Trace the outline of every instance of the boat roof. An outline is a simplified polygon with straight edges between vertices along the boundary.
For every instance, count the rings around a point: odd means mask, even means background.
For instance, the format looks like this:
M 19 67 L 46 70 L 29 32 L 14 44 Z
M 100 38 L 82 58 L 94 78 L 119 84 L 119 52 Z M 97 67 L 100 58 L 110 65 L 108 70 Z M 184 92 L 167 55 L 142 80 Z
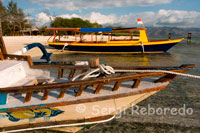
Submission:
M 82 28 L 81 27 L 80 32 L 112 32 L 112 28 Z
M 81 28 L 46 28 L 46 30 L 59 31 L 80 31 Z
M 105 32 L 120 31 L 129 31 L 142 30 L 146 30 L 146 28 L 141 28 L 134 27 L 130 28 L 116 28 L 118 29 L 112 28 L 46 28 L 46 30 L 57 31 L 67 31 L 82 32 Z

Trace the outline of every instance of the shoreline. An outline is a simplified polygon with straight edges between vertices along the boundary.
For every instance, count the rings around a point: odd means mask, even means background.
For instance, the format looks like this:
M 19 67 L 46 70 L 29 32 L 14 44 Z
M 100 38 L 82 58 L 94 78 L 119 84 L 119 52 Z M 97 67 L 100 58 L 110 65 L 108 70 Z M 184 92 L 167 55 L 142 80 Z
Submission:
M 33 43 L 40 43 L 46 47 L 48 46 L 47 41 L 50 36 L 3 36 L 3 38 L 8 54 L 11 54 L 23 48 L 27 45 Z M 42 52 L 38 49 L 40 48 L 34 48 L 29 51 L 28 51 L 23 55 L 30 55 L 32 57 L 42 56 Z M 56 50 L 54 49 L 47 48 L 45 49 L 49 52 L 52 52 Z
M 50 52 L 54 54 L 72 53 L 74 52 L 68 51 L 61 52 L 56 49 L 52 48 L 48 46 L 47 41 L 51 36 L 3 36 L 3 38 L 8 54 L 11 54 L 23 48 L 27 45 L 33 43 L 40 43 L 46 47 L 47 52 Z M 37 48 L 34 48 L 29 51 L 28 51 L 23 55 L 30 55 L 31 57 L 35 57 L 42 56 L 42 52 Z M 64 35 L 66 36 L 62 36 L 61 40 L 64 41 L 75 41 L 75 37 L 71 35 Z M 108 41 L 108 36 L 104 36 L 98 35 L 97 38 L 98 41 L 102 40 L 102 39 L 106 41 L 107 39 Z M 84 38 L 84 40 L 91 40 L 91 36 L 89 35 L 85 35 Z M 122 39 L 126 38 L 126 36 L 120 36 L 117 38 Z M 95 39 L 95 38 L 96 37 L 92 38 Z

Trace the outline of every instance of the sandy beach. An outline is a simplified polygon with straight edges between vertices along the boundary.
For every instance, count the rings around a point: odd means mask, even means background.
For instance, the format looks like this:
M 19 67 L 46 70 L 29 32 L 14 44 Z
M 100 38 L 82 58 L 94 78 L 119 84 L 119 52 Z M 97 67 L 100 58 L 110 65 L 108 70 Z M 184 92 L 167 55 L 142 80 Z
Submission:
M 27 45 L 33 43 L 40 43 L 45 46 L 48 52 L 53 52 L 51 53 L 59 54 L 58 50 L 48 47 L 47 40 L 51 37 L 49 36 L 3 36 L 4 41 L 7 49 L 8 53 L 11 54 L 21 49 Z M 34 48 L 32 49 L 26 53 L 24 54 L 27 55 L 31 55 L 31 57 L 41 56 L 42 54 L 39 48 Z M 60 38 L 62 39 L 60 40 L 65 41 L 75 41 L 75 36 L 70 36 L 66 35 Z M 106 41 L 108 40 L 108 36 L 106 36 L 98 35 L 97 38 L 98 41 Z M 128 36 L 120 36 L 116 37 L 111 38 L 114 39 L 127 39 L 130 37 Z M 91 35 L 84 35 L 83 41 L 84 40 L 91 41 Z M 96 40 L 96 36 L 93 36 L 93 40 L 95 41 Z M 80 39 L 78 36 L 77 40 L 79 41 Z M 52 37 L 50 40 L 51 41 Z
M 45 46 L 47 46 L 47 41 L 49 37 L 50 36 L 5 36 L 3 37 L 4 41 L 5 45 L 6 45 L 7 51 L 10 55 L 11 54 L 18 50 L 19 50 L 29 44 L 34 43 L 40 43 Z M 39 48 L 34 48 L 32 49 L 25 54 L 27 55 L 31 55 L 31 57 L 41 56 L 42 54 L 42 53 Z M 47 48 L 48 53 L 49 52 L 53 52 L 54 50 L 55 49 L 51 49 Z
M 33 43 L 40 43 L 45 46 L 46 50 L 49 52 L 55 53 L 57 54 L 60 52 L 57 52 L 58 50 L 48 47 L 47 40 L 51 37 L 49 36 L 3 36 L 3 37 L 7 50 L 8 53 L 11 54 L 23 48 L 27 45 Z M 31 55 L 31 57 L 41 56 L 42 54 L 42 52 L 38 49 L 40 48 L 34 48 L 32 49 L 26 53 L 24 54 L 27 55 Z M 75 39 L 75 37 L 73 36 L 64 36 L 60 39 L 63 41 L 74 41 Z M 108 38 L 107 36 L 103 36 L 99 35 L 100 36 L 97 36 L 98 41 L 104 40 L 104 41 L 108 40 Z M 84 40 L 91 40 L 91 36 L 89 35 L 85 35 L 84 38 Z M 95 37 L 92 38 L 95 40 Z M 79 36 L 77 39 L 79 40 Z M 124 37 L 120 37 L 118 38 L 122 38 Z

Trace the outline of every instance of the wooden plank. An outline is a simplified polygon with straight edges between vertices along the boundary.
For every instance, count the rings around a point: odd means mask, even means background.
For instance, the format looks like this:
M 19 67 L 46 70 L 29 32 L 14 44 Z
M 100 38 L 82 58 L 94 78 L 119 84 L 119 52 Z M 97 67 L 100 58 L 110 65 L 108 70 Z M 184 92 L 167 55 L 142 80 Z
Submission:
M 42 100 L 47 100 L 48 98 L 48 94 L 49 96 L 50 89 L 45 89 L 44 94 L 42 98 Z
M 99 94 L 102 87 L 103 87 L 104 83 L 99 83 L 97 87 L 94 92 L 95 94 Z
M 77 32 L 75 30 L 75 42 L 77 42 Z
M 76 66 L 72 65 L 68 65 L 56 64 L 57 65 L 53 64 L 46 64 L 44 65 L 34 65 L 33 68 L 36 69 L 57 69 L 62 67 L 64 69 L 87 69 L 90 67 L 87 65 L 74 65 Z
M 111 36 L 111 33 L 108 33 L 108 41 L 112 40 L 109 38 L 111 38 L 110 34 Z
M 170 74 L 168 74 L 164 76 L 153 82 L 156 82 L 154 83 L 162 82 L 166 82 L 171 80 L 178 76 L 179 75 Z
M 160 69 L 170 68 L 174 69 L 179 68 L 183 68 L 182 66 L 184 66 L 184 68 L 194 68 L 196 66 L 193 64 L 185 64 L 181 66 L 112 66 L 114 69 L 131 70 L 138 70 L 153 69 L 157 69 L 162 68 Z M 90 67 L 86 65 L 85 66 L 79 65 L 81 66 L 65 65 L 60 64 L 58 65 L 50 64 L 46 64 L 44 65 L 34 65 L 33 68 L 38 69 L 49 69 L 47 68 L 58 69 L 60 67 L 62 67 L 64 69 L 87 69 Z
M 193 64 L 184 64 L 179 67 L 181 68 L 193 68 L 197 65 Z
M 56 35 L 55 32 L 57 31 L 53 31 L 53 40 L 51 41 L 55 42 Z
M 81 74 L 87 72 L 87 69 L 82 69 Z M 81 78 L 85 75 L 83 75 L 78 78 Z
M 76 92 L 76 97 L 78 96 L 82 96 L 81 95 L 83 91 L 87 86 L 88 85 L 81 85 L 77 93 Z
M 32 68 L 33 66 L 32 60 L 31 56 L 20 55 L 16 55 L 4 54 L 5 59 L 9 59 L 7 58 L 13 59 L 27 61 L 28 62 L 30 67 Z
M 152 88 L 141 90 L 136 91 L 132 92 L 117 94 L 115 94 L 107 96 L 101 96 L 92 98 L 88 98 L 76 100 L 68 101 L 63 101 L 56 103 L 50 103 L 43 106 L 34 106 L 28 107 L 14 108 L 10 108 L 7 110 L 1 112 L 11 112 L 27 110 L 31 109 L 46 108 L 59 106 L 63 106 L 75 104 L 86 103 L 95 102 L 104 100 L 108 100 L 113 99 L 125 97 L 134 95 L 141 94 L 154 91 L 158 91 L 166 88 L 168 84 L 158 87 Z
M 4 128 L 0 128 L 0 132 L 5 132 L 6 129 Z
M 166 75 L 155 81 L 154 80 L 155 83 L 160 82 L 166 82 L 171 80 L 177 77 L 179 75 L 172 74 L 168 74 Z M 177 68 L 181 68 L 183 69 L 179 71 L 175 70 L 176 71 L 182 73 L 184 73 L 190 70 L 186 69 L 188 70 L 184 70 L 184 68 L 193 68 L 196 66 L 193 64 L 184 64 L 179 67 Z
M 159 76 L 166 75 L 166 74 L 162 72 L 156 72 L 158 73 L 151 72 L 153 73 L 147 73 L 133 74 L 129 74 L 131 73 L 124 75 L 120 76 L 108 77 L 94 79 L 90 80 L 78 81 L 73 81 L 58 83 L 46 84 L 42 85 L 30 86 L 24 86 L 14 87 L 0 88 L 0 93 L 14 93 L 21 92 L 34 91 L 38 91 L 46 89 L 52 89 L 61 88 L 68 87 L 66 88 L 73 87 L 77 87 L 81 85 L 90 85 L 95 84 L 101 82 L 107 83 L 119 81 L 117 80 L 129 80 L 136 79 L 142 77 L 142 78 L 153 77 Z M 189 70 L 172 70 L 172 72 L 177 72 L 182 73 Z
M 58 79 L 61 79 L 63 76 L 64 69 L 60 68 L 58 70 Z
M 75 73 L 76 69 L 71 69 L 71 71 L 68 77 L 69 79 L 73 78 L 73 77 Z
M 2 36 L 3 36 L 2 32 L 1 19 L 0 20 L 0 48 L 3 54 L 7 54 L 7 52 L 5 44 Z
M 58 99 L 61 98 L 63 98 L 67 88 L 62 88 L 58 97 Z
M 93 86 L 92 84 L 93 88 L 97 88 L 98 84 L 93 84 Z
M 172 74 L 168 74 L 166 75 L 155 81 L 154 80 L 155 83 L 160 82 L 166 82 L 171 80 L 177 77 L 179 75 Z M 180 66 L 180 68 L 184 68 L 181 70 L 181 73 L 185 73 L 185 72 L 189 71 L 189 69 L 185 70 L 184 69 L 185 68 L 193 68 L 196 66 L 193 64 L 184 64 Z
M 117 91 L 119 88 L 122 82 L 122 80 L 120 80 L 116 82 L 112 91 Z
M 98 58 L 94 57 L 93 58 L 89 58 L 89 60 L 88 60 L 90 68 L 97 68 L 99 65 L 99 58 L 97 57 Z
M 32 95 L 32 91 L 28 91 L 27 93 L 26 91 L 26 96 L 24 102 L 25 103 L 32 101 L 31 100 Z
M 21 92 L 34 91 L 38 91 L 46 89 L 51 89 L 62 88 L 67 87 L 65 88 L 73 87 L 77 87 L 81 85 L 90 85 L 95 84 L 101 82 L 107 83 L 114 82 L 121 80 L 128 80 L 135 79 L 141 77 L 146 78 L 148 77 L 152 77 L 165 75 L 167 74 L 161 73 L 143 73 L 141 74 L 125 74 L 121 76 L 109 77 L 99 78 L 90 80 L 78 81 L 73 81 L 58 83 L 54 83 L 41 85 L 31 86 L 24 86 L 14 87 L 0 88 L 0 93 L 14 93 Z M 173 70 L 176 72 L 181 72 L 184 70 Z
M 81 73 L 83 73 L 87 71 L 87 69 L 82 69 Z
M 33 66 L 33 62 L 31 56 L 26 56 L 26 60 L 28 61 L 30 67 L 32 68 Z
M 137 78 L 139 79 L 135 79 L 133 80 L 134 82 L 132 86 L 132 88 L 138 88 L 139 85 L 141 81 L 141 78 Z
M 76 32 L 80 31 L 80 28 L 46 28 L 45 30 L 59 31 L 72 31 Z
M 0 51 L 0 60 L 4 60 L 4 58 L 1 48 Z

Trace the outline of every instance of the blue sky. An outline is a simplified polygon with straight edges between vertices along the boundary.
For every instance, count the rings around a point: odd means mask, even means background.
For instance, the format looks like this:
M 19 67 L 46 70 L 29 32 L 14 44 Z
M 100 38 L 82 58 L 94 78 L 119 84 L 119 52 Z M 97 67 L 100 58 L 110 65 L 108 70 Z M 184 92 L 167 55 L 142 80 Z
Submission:
M 25 14 L 29 14 L 29 16 L 33 24 L 40 27 L 46 25 L 50 24 L 50 18 L 54 19 L 56 17 L 63 17 L 65 18 L 78 17 L 89 20 L 92 22 L 97 22 L 105 26 L 110 25 L 117 26 L 130 27 L 137 26 L 137 18 L 141 17 L 145 26 L 156 26 L 183 27 L 187 27 L 200 28 L 200 0 L 12 0 L 17 3 L 19 7 L 23 9 Z M 1 0 L 6 7 L 10 0 Z

